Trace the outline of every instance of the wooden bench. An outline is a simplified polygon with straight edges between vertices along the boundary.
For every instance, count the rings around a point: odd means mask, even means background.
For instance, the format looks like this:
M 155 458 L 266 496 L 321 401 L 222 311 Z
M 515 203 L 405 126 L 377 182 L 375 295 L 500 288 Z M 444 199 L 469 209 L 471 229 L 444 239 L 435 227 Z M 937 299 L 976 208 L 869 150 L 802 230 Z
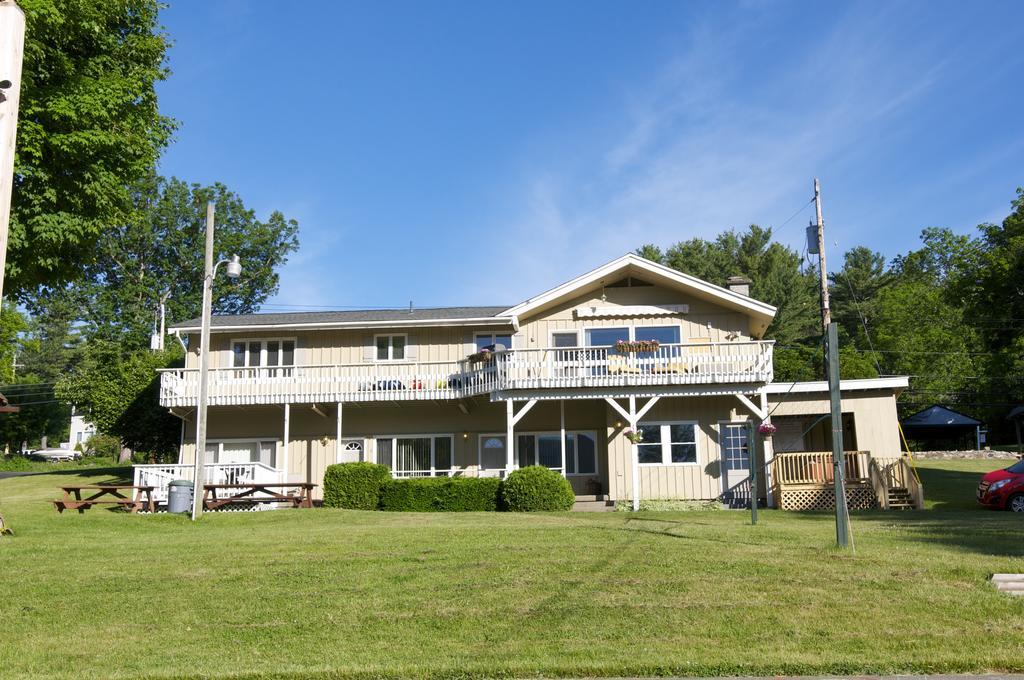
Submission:
M 60 486 L 64 493 L 63 498 L 52 500 L 58 512 L 62 513 L 65 509 L 76 510 L 81 514 L 93 506 L 106 504 L 123 506 L 132 514 L 144 509 L 151 513 L 155 511 L 155 504 L 153 496 L 154 486 L 121 485 L 113 484 L 100 484 L 98 485 L 78 485 Z M 92 495 L 85 498 L 81 497 L 83 491 L 95 491 Z M 125 492 L 133 492 L 133 495 L 125 495 Z
M 233 504 L 287 503 L 296 508 L 312 508 L 312 490 L 318 485 L 311 483 L 259 483 L 253 482 L 234 484 L 204 484 L 204 494 L 203 501 L 205 510 L 214 510 Z M 222 496 L 217 492 L 224 492 L 228 495 Z

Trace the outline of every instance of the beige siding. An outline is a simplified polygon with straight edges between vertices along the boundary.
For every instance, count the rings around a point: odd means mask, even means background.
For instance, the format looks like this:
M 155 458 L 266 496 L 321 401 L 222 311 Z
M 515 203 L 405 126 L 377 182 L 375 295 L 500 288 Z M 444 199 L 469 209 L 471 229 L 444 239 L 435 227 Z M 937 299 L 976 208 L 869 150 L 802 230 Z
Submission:
M 748 322 L 744 315 L 668 289 L 654 286 L 642 286 L 630 288 L 606 288 L 604 292 L 606 299 L 601 301 L 601 290 L 571 300 L 535 316 L 522 319 L 516 346 L 522 348 L 542 348 L 551 346 L 551 334 L 556 331 L 578 330 L 595 327 L 651 326 L 680 325 L 682 343 L 694 338 L 708 338 L 714 342 L 725 341 L 728 334 L 735 333 L 738 339 L 749 339 L 747 334 Z M 606 307 L 644 305 L 671 305 L 689 305 L 689 312 L 673 315 L 585 319 L 575 319 L 574 309 L 595 306 Z M 581 332 L 579 341 L 582 345 L 586 341 Z
M 874 458 L 886 460 L 898 458 L 901 453 L 895 393 L 890 390 L 867 390 L 859 392 L 849 392 L 841 399 L 842 413 L 852 415 L 857 449 L 870 452 Z M 823 392 L 810 394 L 771 395 L 770 401 L 774 415 L 783 416 L 824 415 L 830 412 L 828 394 Z M 823 443 L 823 450 L 831 450 L 831 441 Z
M 586 294 L 545 311 L 537 316 L 523 319 L 514 344 L 520 348 L 539 348 L 551 346 L 551 333 L 558 330 L 580 330 L 580 343 L 584 342 L 583 329 L 594 327 L 649 326 L 679 325 L 681 341 L 707 338 L 714 342 L 725 341 L 728 334 L 735 334 L 737 339 L 748 339 L 748 321 L 745 315 L 669 289 L 655 286 L 642 286 L 630 288 L 605 288 L 605 301 L 600 300 L 601 291 Z M 373 344 L 375 335 L 407 334 L 409 346 L 416 346 L 416 362 L 455 361 L 465 358 L 473 349 L 475 333 L 512 333 L 511 329 L 471 327 L 436 327 L 409 329 L 264 331 L 247 333 L 243 331 L 214 332 L 211 338 L 211 367 L 231 366 L 231 342 L 239 340 L 296 339 L 296 364 L 301 365 L 359 364 L 364 362 L 364 348 Z M 689 312 L 672 316 L 664 316 L 576 319 L 573 310 L 579 307 L 600 306 L 663 305 L 684 304 L 689 306 Z M 198 367 L 198 334 L 191 334 L 189 341 L 188 367 Z
M 231 367 L 231 344 L 237 340 L 295 339 L 296 343 L 296 365 L 331 365 L 364 363 L 365 348 L 374 344 L 375 335 L 402 334 L 407 336 L 408 345 L 415 347 L 415 362 L 444 362 L 461 360 L 473 351 L 474 333 L 512 333 L 510 326 L 507 330 L 469 327 L 438 327 L 434 328 L 353 330 L 300 330 L 293 332 L 236 332 L 216 333 L 211 336 L 211 367 Z M 186 365 L 191 368 L 198 367 L 199 334 L 192 334 L 189 341 L 190 350 Z
M 684 398 L 662 398 L 643 418 L 642 423 L 660 421 L 696 421 L 698 425 L 698 463 L 679 465 L 640 465 L 640 497 L 646 499 L 682 499 L 686 500 L 713 499 L 722 494 L 722 481 L 719 427 L 720 422 L 749 420 L 749 416 L 735 397 L 711 397 L 707 398 L 688 397 Z M 623 421 L 621 416 L 609 406 L 606 411 L 608 419 L 607 439 L 609 451 L 609 480 L 613 499 L 624 501 L 632 498 L 632 445 L 622 434 L 625 424 L 618 428 L 615 423 Z

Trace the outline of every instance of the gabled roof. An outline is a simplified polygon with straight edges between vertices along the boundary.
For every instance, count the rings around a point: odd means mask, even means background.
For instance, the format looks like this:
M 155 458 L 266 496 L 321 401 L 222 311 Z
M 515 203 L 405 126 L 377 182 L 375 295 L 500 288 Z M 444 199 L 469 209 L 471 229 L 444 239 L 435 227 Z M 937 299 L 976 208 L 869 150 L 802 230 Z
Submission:
M 388 327 L 466 325 L 484 326 L 489 325 L 509 327 L 515 325 L 515 321 L 498 315 L 507 308 L 503 306 L 487 306 L 483 307 L 455 307 L 410 309 L 391 309 L 309 312 L 263 313 L 231 315 L 220 315 L 211 317 L 211 328 L 215 330 L 266 330 L 278 328 L 332 328 L 384 326 Z M 170 331 L 193 332 L 200 330 L 201 320 L 197 318 L 170 326 Z
M 512 316 L 522 318 L 576 296 L 588 289 L 610 284 L 626 276 L 640 276 L 646 281 L 682 290 L 691 295 L 746 314 L 750 320 L 750 332 L 753 337 L 761 337 L 774 317 L 777 308 L 750 297 L 710 283 L 631 253 L 628 253 L 606 264 L 501 312 L 501 316 Z

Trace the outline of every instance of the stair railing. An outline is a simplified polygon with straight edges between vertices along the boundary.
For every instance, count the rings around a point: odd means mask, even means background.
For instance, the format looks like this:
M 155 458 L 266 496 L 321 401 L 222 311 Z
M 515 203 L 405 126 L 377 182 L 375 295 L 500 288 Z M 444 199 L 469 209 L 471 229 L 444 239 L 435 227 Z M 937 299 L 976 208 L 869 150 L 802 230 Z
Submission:
M 913 500 L 915 509 L 920 510 L 924 510 L 924 491 L 923 486 L 912 464 L 908 462 L 907 457 L 900 457 L 898 465 L 900 466 L 905 485 Z
M 881 469 L 877 461 L 872 457 L 869 462 L 868 469 L 869 477 L 872 488 L 878 500 L 880 508 L 884 510 L 889 510 L 889 487 L 886 481 L 886 476 Z

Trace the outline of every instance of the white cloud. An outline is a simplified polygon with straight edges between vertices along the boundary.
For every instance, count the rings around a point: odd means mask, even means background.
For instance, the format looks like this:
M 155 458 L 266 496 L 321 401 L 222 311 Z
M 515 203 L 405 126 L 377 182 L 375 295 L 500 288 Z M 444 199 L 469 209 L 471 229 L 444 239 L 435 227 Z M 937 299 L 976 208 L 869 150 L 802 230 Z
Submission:
M 929 45 L 906 45 L 899 22 L 873 5 L 838 20 L 831 34 L 819 42 L 808 41 L 807 58 L 777 67 L 766 81 L 751 82 L 751 72 L 764 73 L 763 69 L 743 69 L 763 46 L 764 17 L 756 13 L 739 22 L 721 20 L 729 26 L 704 25 L 682 42 L 690 47 L 650 82 L 621 98 L 626 126 L 608 132 L 605 142 L 594 147 L 558 149 L 556 154 L 531 160 L 532 172 L 512 194 L 520 198 L 521 212 L 502 218 L 501 233 L 508 234 L 499 257 L 478 265 L 489 270 L 494 299 L 523 298 L 650 241 L 664 245 L 695 236 L 713 236 L 725 228 L 782 221 L 810 197 L 813 174 L 859 152 L 875 131 L 920 99 L 943 73 L 943 61 L 930 59 Z M 790 224 L 789 241 L 798 244 L 802 231 Z

